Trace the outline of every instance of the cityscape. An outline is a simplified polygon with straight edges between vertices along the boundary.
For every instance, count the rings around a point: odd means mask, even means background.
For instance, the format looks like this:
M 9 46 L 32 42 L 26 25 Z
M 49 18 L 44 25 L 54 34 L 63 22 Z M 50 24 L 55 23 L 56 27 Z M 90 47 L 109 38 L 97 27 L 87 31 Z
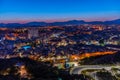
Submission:
M 69 0 L 64 1 L 64 0 L 59 1 L 53 0 L 35 0 L 35 2 L 32 0 L 30 2 L 26 0 L 17 1 L 15 0 L 0 0 L 0 80 L 120 80 L 120 17 L 119 15 L 120 11 L 120 7 L 118 6 L 119 0 L 112 0 L 108 1 L 100 0 L 103 2 L 98 2 L 93 0 L 85 2 L 82 0 Z M 92 8 L 102 4 L 104 5 L 102 7 Z M 81 4 L 90 4 L 93 6 L 85 6 Z M 104 14 L 98 14 L 102 12 Z M 78 17 L 82 15 L 84 17 Z M 23 5 L 20 7 L 21 3 Z

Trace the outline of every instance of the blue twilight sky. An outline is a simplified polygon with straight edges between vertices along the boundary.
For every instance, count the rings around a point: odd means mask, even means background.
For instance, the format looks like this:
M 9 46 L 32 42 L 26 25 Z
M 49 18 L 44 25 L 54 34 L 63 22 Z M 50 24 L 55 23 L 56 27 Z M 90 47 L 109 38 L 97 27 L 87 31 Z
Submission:
M 0 22 L 6 22 L 4 23 L 11 22 L 20 22 L 37 21 L 44 21 L 49 22 L 58 21 L 62 21 L 76 19 L 84 20 L 88 21 L 99 20 L 103 20 L 101 21 L 108 20 L 116 19 L 120 18 L 120 0 L 0 0 Z

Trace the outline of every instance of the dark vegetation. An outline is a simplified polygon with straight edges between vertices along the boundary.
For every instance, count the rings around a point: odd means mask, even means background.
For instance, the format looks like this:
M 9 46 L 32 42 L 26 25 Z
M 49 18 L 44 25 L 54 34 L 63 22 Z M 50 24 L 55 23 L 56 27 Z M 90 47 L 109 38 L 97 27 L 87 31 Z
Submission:
M 96 75 L 99 79 L 100 80 L 119 80 L 117 79 L 116 78 L 115 76 L 112 76 L 112 74 L 108 72 L 97 72 Z
M 93 57 L 83 59 L 80 63 L 81 64 L 89 65 L 102 64 L 102 65 L 105 64 L 113 64 L 120 63 L 120 52 L 116 52 L 115 54 L 109 55 L 105 55 Z
M 44 62 L 39 62 L 32 60 L 28 58 L 13 58 L 11 59 L 4 59 L 6 60 L 1 59 L 0 62 L 0 80 L 28 80 L 27 78 L 21 78 L 19 74 L 16 74 L 17 70 L 15 66 L 16 63 L 21 63 L 26 66 L 27 72 L 31 74 L 32 76 L 33 77 L 29 80 L 76 80 L 76 79 L 83 80 L 88 80 L 87 77 L 88 79 L 87 75 L 86 77 L 83 75 L 70 75 L 68 71 L 64 70 L 61 70 L 55 67 L 52 67 L 52 64 L 47 62 L 46 63 Z M 3 75 L 2 71 L 4 71 L 8 69 L 9 67 L 10 69 L 8 72 L 10 73 L 6 75 Z

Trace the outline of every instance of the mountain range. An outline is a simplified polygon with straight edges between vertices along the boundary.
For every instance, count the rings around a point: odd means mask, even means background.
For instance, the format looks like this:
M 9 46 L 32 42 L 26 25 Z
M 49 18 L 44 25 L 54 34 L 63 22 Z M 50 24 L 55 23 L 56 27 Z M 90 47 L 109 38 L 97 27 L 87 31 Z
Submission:
M 55 22 L 51 23 L 41 22 L 30 22 L 22 24 L 18 23 L 10 23 L 4 24 L 6 23 L 0 23 L 0 27 L 5 27 L 12 28 L 17 27 L 15 28 L 24 27 L 34 27 L 47 26 L 60 26 L 71 25 L 75 25 L 88 24 L 99 24 L 112 25 L 113 24 L 120 25 L 120 19 L 115 19 L 117 20 L 105 21 L 95 21 L 87 22 L 83 20 L 71 20 L 63 22 Z

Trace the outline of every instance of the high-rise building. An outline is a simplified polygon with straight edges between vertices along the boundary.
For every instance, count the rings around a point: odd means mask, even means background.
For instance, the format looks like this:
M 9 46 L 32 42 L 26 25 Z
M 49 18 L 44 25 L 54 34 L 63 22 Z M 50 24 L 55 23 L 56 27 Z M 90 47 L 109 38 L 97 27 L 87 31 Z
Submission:
M 38 28 L 29 28 L 28 31 L 28 37 L 29 39 L 33 37 L 39 37 L 39 35 Z

